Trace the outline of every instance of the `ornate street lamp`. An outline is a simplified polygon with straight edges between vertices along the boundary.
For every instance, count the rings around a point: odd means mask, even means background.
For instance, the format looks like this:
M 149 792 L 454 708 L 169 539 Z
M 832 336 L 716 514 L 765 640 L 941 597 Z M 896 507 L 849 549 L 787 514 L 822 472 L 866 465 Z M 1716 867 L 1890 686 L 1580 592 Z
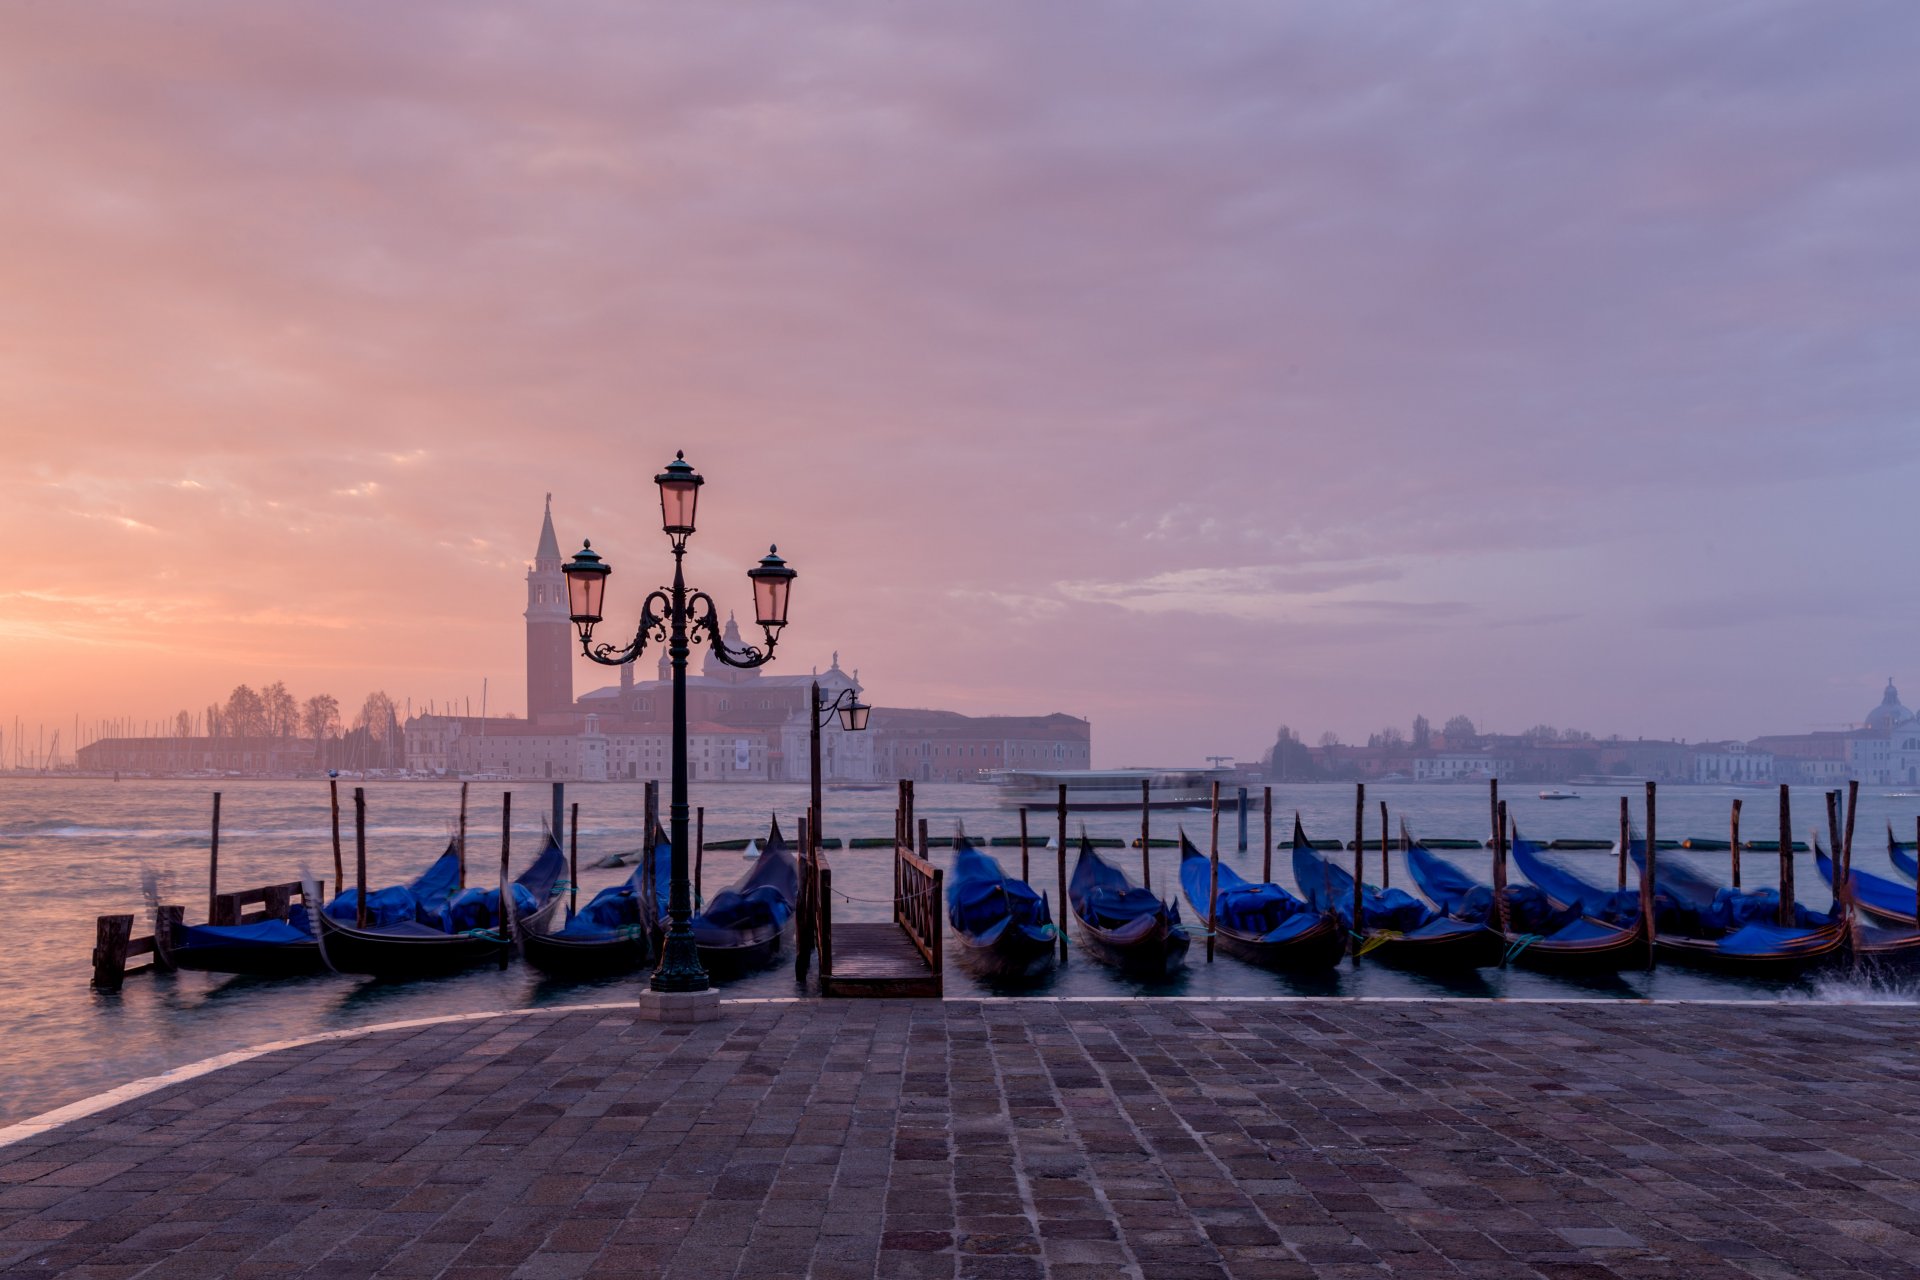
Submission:
M 812 819 L 809 825 L 809 841 L 814 852 L 822 846 L 822 802 L 821 733 L 831 716 L 837 711 L 843 730 L 857 732 L 866 731 L 871 707 L 860 702 L 854 688 L 843 689 L 829 702 L 823 703 L 820 685 L 816 680 L 811 687 L 810 746 L 810 792 Z
M 691 645 L 704 638 L 717 660 L 738 668 L 755 668 L 771 660 L 785 618 L 793 571 L 772 547 L 756 568 L 748 571 L 766 646 L 731 648 L 725 643 L 715 604 L 706 593 L 686 589 L 682 560 L 693 531 L 699 490 L 704 480 L 680 454 L 658 475 L 663 529 L 670 541 L 674 562 L 673 586 L 648 593 L 633 641 L 624 646 L 592 642 L 594 628 L 602 619 L 604 588 L 611 569 L 587 542 L 564 569 L 568 582 L 570 615 L 579 632 L 584 655 L 598 664 L 617 666 L 637 661 L 649 641 L 667 644 L 672 671 L 672 725 L 673 747 L 670 810 L 671 844 L 669 926 L 661 961 L 650 982 L 655 992 L 701 992 L 710 986 L 690 927 L 691 907 L 687 742 L 686 671 Z

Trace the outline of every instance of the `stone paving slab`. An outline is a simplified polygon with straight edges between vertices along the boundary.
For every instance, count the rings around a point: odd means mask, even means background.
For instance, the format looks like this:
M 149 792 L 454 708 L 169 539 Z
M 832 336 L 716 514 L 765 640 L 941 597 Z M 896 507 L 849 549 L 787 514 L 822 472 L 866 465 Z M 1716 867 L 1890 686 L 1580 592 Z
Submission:
M 1141 1002 L 818 1002 L 730 1005 L 718 1024 L 662 1024 L 610 1010 L 459 1021 L 305 1045 L 228 1066 L 0 1148 L 0 1274 L 87 1277 L 847 1277 L 1631 1277 L 1920 1276 L 1920 1009 L 1907 1007 L 1305 1002 Z

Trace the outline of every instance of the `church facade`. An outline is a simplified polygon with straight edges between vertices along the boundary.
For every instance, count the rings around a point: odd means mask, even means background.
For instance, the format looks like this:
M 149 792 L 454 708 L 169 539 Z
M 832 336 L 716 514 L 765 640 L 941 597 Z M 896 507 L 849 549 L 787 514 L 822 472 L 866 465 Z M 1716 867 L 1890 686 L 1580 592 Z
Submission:
M 527 717 L 414 716 L 404 724 L 407 768 L 418 775 L 607 781 L 667 778 L 671 771 L 671 671 L 663 650 L 648 681 L 636 679 L 637 663 L 617 668 L 617 682 L 574 696 L 575 631 L 569 620 L 563 560 L 548 505 L 527 579 L 526 632 Z M 906 777 L 928 781 L 978 781 L 988 769 L 1016 767 L 1087 768 L 1090 760 L 1090 724 L 1085 719 L 1061 714 L 1033 717 L 967 716 L 952 712 L 876 707 L 865 733 L 846 732 L 833 715 L 820 735 L 823 779 L 858 784 Z M 796 675 L 730 667 L 697 645 L 686 681 L 690 777 L 696 781 L 805 781 L 809 776 L 810 687 L 817 681 L 826 704 L 850 689 L 867 701 L 858 673 L 842 669 L 837 651 L 828 670 Z M 739 628 L 730 616 L 723 631 L 727 644 L 741 644 Z

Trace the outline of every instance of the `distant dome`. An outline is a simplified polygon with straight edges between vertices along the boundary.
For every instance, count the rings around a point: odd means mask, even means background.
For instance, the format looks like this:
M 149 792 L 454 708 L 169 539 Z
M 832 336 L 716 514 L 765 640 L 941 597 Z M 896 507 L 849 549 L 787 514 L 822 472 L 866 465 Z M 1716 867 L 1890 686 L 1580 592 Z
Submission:
M 1881 701 L 1866 717 L 1865 724 L 1868 729 L 1883 731 L 1912 722 L 1915 717 L 1901 702 L 1891 676 L 1890 676 Z

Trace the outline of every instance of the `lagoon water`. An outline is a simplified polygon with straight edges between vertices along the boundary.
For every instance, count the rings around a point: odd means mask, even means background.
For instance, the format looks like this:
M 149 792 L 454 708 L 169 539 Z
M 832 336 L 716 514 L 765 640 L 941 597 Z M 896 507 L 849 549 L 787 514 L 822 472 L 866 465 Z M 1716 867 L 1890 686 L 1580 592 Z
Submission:
M 152 930 L 140 883 L 147 869 L 159 876 L 161 901 L 186 903 L 188 921 L 204 920 L 211 782 L 0 778 L 0 1125 L 116 1085 L 237 1048 L 321 1031 L 444 1014 L 625 999 L 639 991 L 641 977 L 582 984 L 552 982 L 520 963 L 427 982 L 381 982 L 337 975 L 276 982 L 207 974 L 133 975 L 118 994 L 89 989 L 95 915 L 132 911 L 141 935 Z M 1134 984 L 1080 954 L 1029 995 L 1433 996 L 1709 999 L 1915 999 L 1912 990 L 1884 989 L 1841 975 L 1783 988 L 1666 969 L 1584 984 L 1509 969 L 1448 983 L 1359 964 L 1320 979 L 1286 979 L 1222 956 L 1210 967 L 1197 940 L 1186 973 L 1163 985 Z M 230 890 L 296 878 L 303 866 L 332 882 L 326 783 L 228 781 L 223 790 L 220 885 Z M 408 880 L 443 850 L 458 810 L 458 783 L 367 783 L 369 886 Z M 580 803 L 581 898 L 629 873 L 589 865 L 641 845 L 642 786 L 574 783 L 566 799 Z M 1381 799 L 1420 836 L 1486 836 L 1488 795 L 1482 786 L 1384 785 L 1368 788 L 1367 832 L 1377 840 Z M 1777 826 L 1775 791 L 1671 786 L 1660 791 L 1660 836 L 1726 838 L 1729 800 L 1744 797 L 1743 836 L 1770 840 Z M 791 840 L 806 792 L 797 784 L 719 784 L 695 787 L 709 839 L 762 835 L 775 811 Z M 1629 794 L 1639 823 L 1641 788 L 1582 789 L 1579 801 L 1543 801 L 1517 785 L 1506 796 L 1528 838 L 1612 838 L 1620 796 Z M 1293 885 L 1285 842 L 1298 809 L 1311 836 L 1351 838 L 1354 794 L 1347 784 L 1301 784 L 1275 788 L 1276 880 Z M 1017 820 L 987 787 L 921 784 L 917 811 L 942 835 L 959 819 L 973 836 L 1016 835 Z M 862 901 L 836 901 L 836 919 L 888 919 L 888 851 L 843 849 L 831 855 L 836 887 Z M 1855 855 L 1861 868 L 1897 877 L 1885 855 L 1886 822 L 1910 839 L 1920 800 L 1863 788 Z M 892 829 L 890 790 L 826 795 L 829 836 L 886 836 Z M 503 784 L 472 783 L 469 811 L 471 866 L 498 859 Z M 536 853 L 550 788 L 541 783 L 512 785 L 514 869 Z M 788 958 L 777 968 L 728 986 L 727 995 L 803 996 Z M 1222 816 L 1222 860 L 1258 878 L 1262 824 L 1255 809 L 1248 851 L 1238 852 L 1236 818 Z M 1138 813 L 1072 815 L 1073 831 L 1130 838 L 1138 834 Z M 746 870 L 739 853 L 707 851 L 704 883 L 709 894 Z M 1821 793 L 1810 787 L 1793 792 L 1796 838 L 1825 821 Z M 1206 813 L 1154 813 L 1154 834 L 1170 836 L 1179 825 L 1205 849 Z M 1803 900 L 1824 908 L 1830 896 L 1804 854 L 1796 874 Z M 1749 887 L 1774 883 L 1775 856 L 1750 853 L 1743 864 Z M 1032 879 L 1059 904 L 1052 853 L 1035 850 Z M 1155 890 L 1177 891 L 1173 850 L 1153 850 Z M 1555 854 L 1601 878 L 1613 874 L 1608 853 Z M 948 994 L 1010 994 L 989 990 L 949 964 Z M 1711 875 L 1725 877 L 1727 854 L 1677 854 Z M 351 782 L 343 782 L 343 838 L 352 875 Z M 1485 877 L 1489 854 L 1468 850 L 1446 854 Z M 1036 846 L 1052 831 L 1052 815 L 1034 814 Z M 1107 851 L 1137 876 L 1138 851 Z M 992 850 L 1017 873 L 1018 849 Z M 1393 883 L 1411 887 L 1395 857 Z

